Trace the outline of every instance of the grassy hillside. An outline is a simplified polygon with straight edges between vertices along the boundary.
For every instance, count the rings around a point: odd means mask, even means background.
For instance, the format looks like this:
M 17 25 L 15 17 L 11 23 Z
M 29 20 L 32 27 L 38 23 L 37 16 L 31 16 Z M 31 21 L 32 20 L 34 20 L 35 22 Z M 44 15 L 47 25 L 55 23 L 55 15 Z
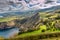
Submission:
M 40 28 L 41 29 L 29 32 L 23 33 L 18 35 L 14 38 L 12 39 L 19 38 L 17 39 L 21 38 L 25 39 L 24 38 L 32 37 L 33 40 L 36 39 L 34 37 L 34 35 L 37 39 L 38 40 L 40 36 L 37 35 L 40 35 L 49 34 L 56 33 L 60 33 L 60 13 L 59 12 L 55 13 L 57 12 L 42 12 L 40 13 L 39 11 L 40 19 L 40 24 L 36 26 L 39 26 Z M 58 26 L 57 27 L 57 25 L 58 25 Z M 38 37 L 37 38 L 37 36 L 38 36 Z M 42 37 L 43 36 L 41 36 L 41 37 Z M 33 38 L 34 38 L 35 39 L 33 39 Z M 29 39 L 28 38 L 28 40 L 29 40 Z M 30 40 L 31 40 L 31 39 L 30 38 Z
M 0 22 L 7 22 L 12 20 L 17 19 L 17 18 L 13 16 L 14 17 L 6 17 L 0 18 Z
M 15 40 L 16 39 L 16 40 L 25 40 L 28 39 L 28 40 L 39 40 L 41 37 L 43 40 L 48 40 L 49 37 L 54 37 L 55 36 L 55 37 L 58 37 L 57 34 L 60 35 L 60 12 L 58 11 L 57 12 L 39 12 L 39 15 L 40 15 L 40 23 L 37 26 L 39 26 L 39 30 L 34 30 L 35 31 L 25 32 L 20 34 L 20 33 L 18 35 L 14 36 L 15 37 L 9 38 L 9 40 Z M 0 22 L 7 22 L 7 21 L 11 21 L 11 20 L 17 19 L 17 17 L 14 16 L 14 17 L 5 17 L 5 18 L 0 18 Z M 53 38 L 53 39 L 51 39 L 51 40 L 56 40 Z M 47 39 L 44 39 L 44 38 L 47 38 Z M 46 35 L 48 35 L 46 36 Z M 51 36 L 51 35 L 53 35 Z M 20 19 L 20 18 L 19 18 Z M 58 34 L 59 33 L 59 34 Z M 50 40 L 50 39 L 49 40 Z
M 0 22 L 6 22 L 11 21 L 17 19 L 24 19 L 24 17 L 16 16 L 7 16 L 9 17 L 4 17 L 0 18 Z

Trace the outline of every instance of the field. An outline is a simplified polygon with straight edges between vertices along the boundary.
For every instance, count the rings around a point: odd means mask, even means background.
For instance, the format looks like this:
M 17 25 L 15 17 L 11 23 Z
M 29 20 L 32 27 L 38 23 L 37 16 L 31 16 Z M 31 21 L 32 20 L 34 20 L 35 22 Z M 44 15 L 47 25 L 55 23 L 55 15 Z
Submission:
M 7 22 L 12 20 L 17 19 L 17 18 L 13 16 L 14 17 L 4 17 L 0 18 L 0 22 Z
M 24 19 L 24 17 L 14 16 L 9 16 L 7 17 L 2 17 L 0 18 L 0 22 L 6 22 L 11 21 L 16 19 L 21 19 L 19 20 Z M 18 17 L 19 17 L 20 18 L 18 18 Z

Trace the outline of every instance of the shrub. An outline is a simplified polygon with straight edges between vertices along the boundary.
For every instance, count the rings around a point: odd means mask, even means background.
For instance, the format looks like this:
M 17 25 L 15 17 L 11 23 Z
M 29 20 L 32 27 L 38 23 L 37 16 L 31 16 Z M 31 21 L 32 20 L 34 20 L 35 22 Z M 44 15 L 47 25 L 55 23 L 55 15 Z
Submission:
M 44 28 L 42 31 L 43 32 L 45 32 Z

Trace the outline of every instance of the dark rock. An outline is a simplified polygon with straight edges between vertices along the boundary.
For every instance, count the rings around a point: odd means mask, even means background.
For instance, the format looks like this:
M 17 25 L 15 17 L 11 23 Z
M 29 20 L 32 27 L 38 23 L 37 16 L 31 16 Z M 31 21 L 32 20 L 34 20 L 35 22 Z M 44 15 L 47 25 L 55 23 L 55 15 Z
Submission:
M 27 18 L 27 21 L 20 26 L 20 30 L 23 30 L 21 31 L 26 32 L 30 30 L 36 30 L 40 28 L 36 26 L 39 24 L 40 16 L 38 12 L 37 14 L 36 14 L 31 17 Z

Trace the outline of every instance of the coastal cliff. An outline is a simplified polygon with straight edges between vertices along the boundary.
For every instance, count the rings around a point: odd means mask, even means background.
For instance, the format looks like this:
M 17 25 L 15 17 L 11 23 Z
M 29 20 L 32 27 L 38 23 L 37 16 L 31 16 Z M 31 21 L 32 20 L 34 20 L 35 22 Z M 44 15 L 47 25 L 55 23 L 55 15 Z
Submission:
M 28 18 L 23 21 L 24 22 L 20 27 L 20 31 L 25 32 L 29 31 L 38 30 L 39 28 L 39 26 L 37 26 L 39 23 L 40 17 L 39 13 L 34 14 L 32 17 L 30 17 Z
M 40 28 L 36 26 L 40 23 L 39 22 L 40 17 L 39 13 L 38 13 L 34 14 L 34 15 L 30 17 L 24 18 L 22 20 L 18 19 L 15 19 L 10 21 L 4 22 L 0 22 L 0 28 L 1 30 L 6 29 L 13 28 L 14 27 L 18 27 L 20 30 L 20 32 L 25 32 L 35 30 L 39 29 Z

